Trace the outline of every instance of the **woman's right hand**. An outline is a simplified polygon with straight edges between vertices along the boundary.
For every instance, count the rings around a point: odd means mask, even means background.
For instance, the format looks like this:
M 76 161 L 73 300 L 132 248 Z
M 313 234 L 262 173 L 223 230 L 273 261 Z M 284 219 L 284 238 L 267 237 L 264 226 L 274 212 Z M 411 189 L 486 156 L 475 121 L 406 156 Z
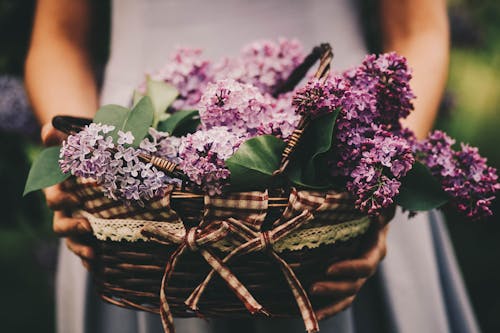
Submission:
M 69 192 L 64 182 L 45 189 L 44 192 L 48 207 L 54 211 L 53 226 L 53 230 L 58 236 L 66 238 L 66 245 L 71 251 L 81 258 L 85 267 L 88 268 L 94 256 L 92 247 L 85 241 L 92 232 L 91 226 L 87 219 L 80 217 L 73 217 L 72 212 L 79 208 L 80 204 L 79 200 L 73 193 Z M 65 137 L 62 133 L 53 128 L 51 124 L 47 124 L 42 127 L 41 135 L 43 143 L 48 146 L 61 144 Z

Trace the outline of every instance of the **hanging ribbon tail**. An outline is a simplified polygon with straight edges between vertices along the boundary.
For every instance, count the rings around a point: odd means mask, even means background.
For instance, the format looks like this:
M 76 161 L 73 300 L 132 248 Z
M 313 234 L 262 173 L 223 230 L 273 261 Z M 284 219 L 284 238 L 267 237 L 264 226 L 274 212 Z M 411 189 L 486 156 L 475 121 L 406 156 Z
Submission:
M 311 303 L 307 295 L 300 282 L 291 268 L 275 251 L 269 251 L 271 256 L 279 265 L 288 283 L 296 301 L 303 320 L 305 326 L 308 333 L 315 333 L 319 332 L 319 324 L 314 311 Z
M 170 232 L 165 231 L 158 227 L 152 226 L 144 226 L 141 230 L 141 234 L 146 237 L 155 242 L 166 245 L 178 244 L 182 243 L 185 236 L 185 232 L 180 235 Z
M 168 262 L 167 262 L 161 284 L 160 293 L 160 312 L 162 324 L 164 329 L 165 333 L 175 333 L 173 318 L 172 314 L 169 307 L 166 295 L 166 288 L 170 279 L 172 273 L 179 259 L 185 251 L 187 247 L 185 243 L 182 243 L 170 257 Z
M 244 223 L 234 218 L 227 219 L 227 221 L 230 230 L 241 238 L 249 240 L 229 253 L 221 262 L 222 264 L 227 265 L 231 260 L 248 253 L 262 249 L 262 244 L 260 238 L 260 232 L 256 232 L 246 227 Z M 313 219 L 313 215 L 307 211 L 301 212 L 301 214 L 281 225 L 272 231 L 273 237 L 273 241 L 279 240 L 287 235 L 291 232 L 299 228 Z M 216 270 L 212 269 L 207 275 L 205 279 L 198 285 L 185 302 L 188 307 L 194 311 L 198 311 L 198 304 L 204 291 L 215 274 Z M 232 289 L 241 301 L 242 300 L 244 305 L 247 306 L 247 302 L 243 299 L 249 290 L 243 289 Z M 248 294 L 253 299 L 254 299 L 249 292 Z
M 254 300 L 261 308 L 258 312 L 268 315 L 261 305 L 256 301 L 254 299 L 248 291 L 231 272 L 229 272 L 234 278 L 244 288 L 233 288 L 229 282 L 215 269 L 213 268 L 207 275 L 201 284 L 197 286 L 195 290 L 191 294 L 185 302 L 185 303 L 191 310 L 197 311 L 199 301 L 202 295 L 212 278 L 215 273 L 219 273 L 219 274 L 228 284 L 228 285 L 248 309 L 247 302 L 244 298 L 248 296 L 250 297 L 249 300 Z M 248 253 L 248 249 L 254 247 L 257 243 L 256 239 L 254 239 L 241 245 L 237 248 L 230 252 L 222 261 L 214 257 L 219 262 L 222 267 L 226 267 L 225 265 L 230 262 L 230 260 L 237 257 Z

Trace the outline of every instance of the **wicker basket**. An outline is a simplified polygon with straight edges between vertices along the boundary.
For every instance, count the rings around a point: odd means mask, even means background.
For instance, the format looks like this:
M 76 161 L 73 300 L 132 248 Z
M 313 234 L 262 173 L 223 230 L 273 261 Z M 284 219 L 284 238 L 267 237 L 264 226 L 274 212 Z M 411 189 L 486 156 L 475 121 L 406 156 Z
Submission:
M 303 191 L 293 188 L 259 192 L 231 193 L 215 198 L 181 189 L 169 188 L 167 195 L 159 200 L 148 202 L 145 206 L 129 205 L 108 199 L 94 182 L 83 179 L 70 179 L 70 185 L 81 200 L 83 207 L 79 213 L 91 222 L 95 237 L 93 241 L 97 259 L 92 268 L 93 277 L 99 294 L 105 301 L 126 308 L 161 313 L 165 331 L 174 331 L 172 316 L 187 317 L 193 316 L 232 317 L 256 316 L 295 317 L 301 315 L 309 332 L 318 331 L 318 325 L 313 310 L 328 305 L 328 299 L 309 296 L 307 292 L 313 282 L 324 279 L 327 266 L 335 261 L 355 256 L 370 225 L 370 220 L 355 209 L 354 202 L 346 193 Z M 332 54 L 329 46 L 323 45 L 313 51 L 278 91 L 293 87 L 318 58 L 321 62 L 316 76 L 321 79 L 327 75 Z M 281 166 L 276 174 L 284 172 L 294 148 L 308 122 L 303 118 L 283 154 Z M 86 121 L 69 122 L 59 117 L 53 124 L 68 133 L 75 133 Z M 170 173 L 180 172 L 175 165 L 157 158 L 142 156 L 145 160 Z

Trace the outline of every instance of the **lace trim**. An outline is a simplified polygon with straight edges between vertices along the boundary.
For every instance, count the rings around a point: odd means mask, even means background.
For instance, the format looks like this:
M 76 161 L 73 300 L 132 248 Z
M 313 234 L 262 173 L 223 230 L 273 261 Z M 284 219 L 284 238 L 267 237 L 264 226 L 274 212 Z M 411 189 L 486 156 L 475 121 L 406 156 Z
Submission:
M 370 220 L 367 216 L 359 219 L 333 225 L 324 225 L 297 230 L 275 244 L 274 248 L 276 252 L 291 251 L 297 251 L 306 248 L 312 249 L 324 245 L 329 245 L 341 241 L 345 241 L 363 234 L 368 230 L 370 224 Z M 181 237 L 185 236 L 185 229 L 182 222 L 165 222 L 138 220 L 122 219 L 104 219 L 96 217 L 85 211 L 80 211 L 79 214 L 88 219 L 92 227 L 94 235 L 98 240 L 125 241 L 134 242 L 139 240 L 148 241 L 148 239 L 142 236 L 140 232 L 143 227 L 147 224 L 156 226 L 169 231 L 175 233 Z M 234 249 L 234 244 L 226 240 L 222 240 L 212 246 L 224 252 L 229 252 Z
M 182 238 L 185 234 L 185 228 L 183 224 L 179 219 L 177 222 L 163 222 L 142 220 L 122 219 L 105 219 L 99 218 L 85 211 L 79 211 L 78 214 L 86 218 L 91 225 L 95 237 L 100 240 L 122 241 L 135 242 L 139 240 L 148 241 L 140 232 L 145 225 L 151 225 L 162 228 L 179 235 Z

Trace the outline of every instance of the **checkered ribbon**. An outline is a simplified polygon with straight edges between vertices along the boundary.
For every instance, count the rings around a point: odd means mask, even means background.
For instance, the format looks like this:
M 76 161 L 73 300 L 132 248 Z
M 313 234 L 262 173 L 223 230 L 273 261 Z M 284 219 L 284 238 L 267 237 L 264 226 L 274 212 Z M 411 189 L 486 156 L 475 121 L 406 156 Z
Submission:
M 268 253 L 269 257 L 277 263 L 284 275 L 296 300 L 298 306 L 308 332 L 317 332 L 319 329 L 317 320 L 311 304 L 304 289 L 292 269 L 273 249 L 272 245 L 315 218 L 309 211 L 303 211 L 302 213 L 277 227 L 269 231 L 260 232 L 251 229 L 243 221 L 232 218 L 217 223 L 215 228 L 213 222 L 205 227 L 192 228 L 188 230 L 184 237 L 166 232 L 158 228 L 152 227 L 144 227 L 142 233 L 153 241 L 164 244 L 180 244 L 167 263 L 162 281 L 160 292 L 160 312 L 164 329 L 168 333 L 175 332 L 172 315 L 167 300 L 165 292 L 169 280 L 178 260 L 186 250 L 198 251 L 212 268 L 203 282 L 197 287 L 186 301 L 186 305 L 194 311 L 198 310 L 197 305 L 201 296 L 214 274 L 217 273 L 225 281 L 228 286 L 242 302 L 250 313 L 268 314 L 264 309 L 254 298 L 247 289 L 226 266 L 229 261 L 237 257 L 254 252 L 262 251 Z M 211 245 L 228 236 L 232 236 L 241 243 L 221 261 L 209 249 Z

